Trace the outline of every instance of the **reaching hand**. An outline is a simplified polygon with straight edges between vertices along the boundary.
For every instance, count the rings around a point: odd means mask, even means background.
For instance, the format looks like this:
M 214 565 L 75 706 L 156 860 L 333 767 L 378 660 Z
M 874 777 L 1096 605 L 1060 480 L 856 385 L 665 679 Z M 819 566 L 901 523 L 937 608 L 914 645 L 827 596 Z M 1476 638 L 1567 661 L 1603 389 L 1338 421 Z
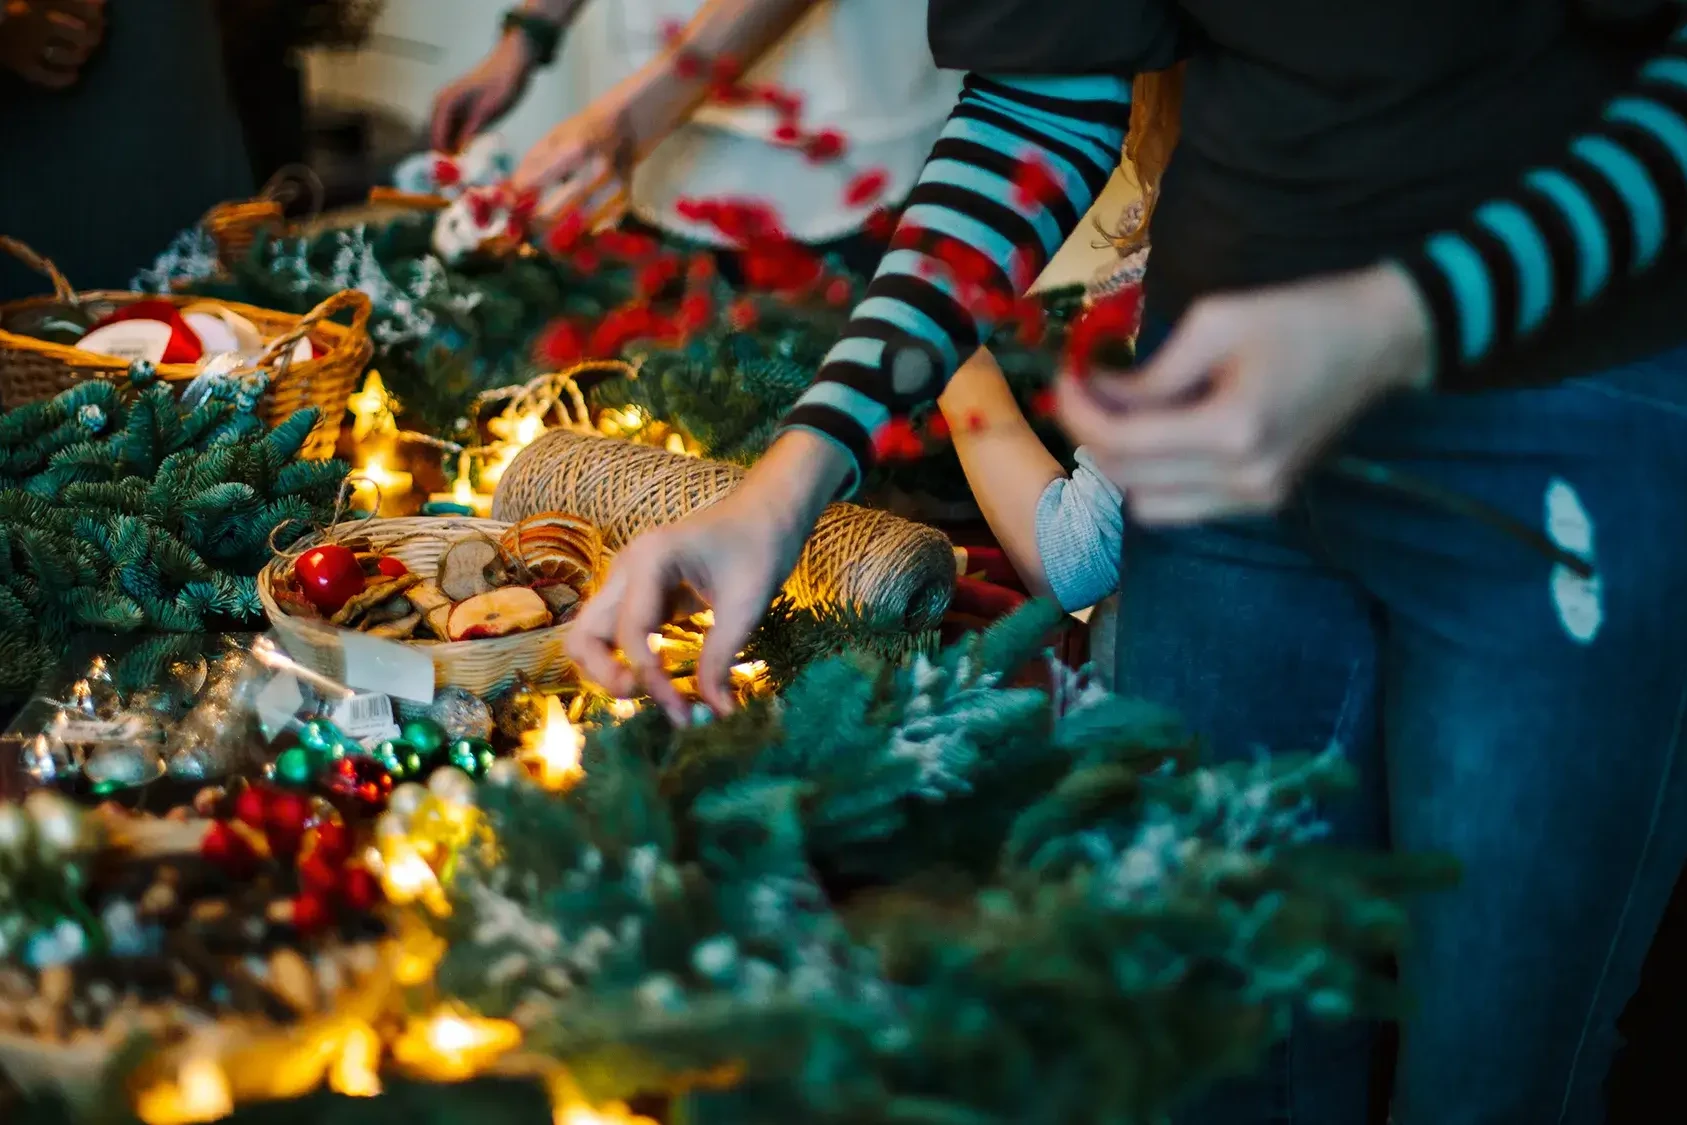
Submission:
M 636 157 L 636 143 L 625 125 L 626 117 L 618 100 L 607 95 L 552 129 L 524 155 L 510 183 L 517 193 L 538 199 L 535 217 L 541 225 L 549 225 L 570 214 L 578 214 L 588 229 L 613 220 L 624 207 L 627 181 Z
M 484 129 L 500 120 L 516 103 L 524 92 L 534 70 L 534 59 L 528 39 L 517 31 L 505 35 L 494 48 L 474 69 L 442 89 L 436 97 L 431 112 L 431 146 L 438 153 L 456 153 Z
M 1391 391 L 1424 385 L 1429 371 L 1430 321 L 1422 300 L 1405 274 L 1390 265 L 1248 293 L 1210 297 L 1194 305 L 1165 345 L 1138 371 L 1080 381 L 1068 372 L 1058 381 L 1056 403 L 1060 419 L 1075 441 L 1088 447 L 1107 476 L 1124 491 L 1133 517 L 1145 524 L 1183 524 L 1275 509 L 1283 502 L 1306 464 L 1362 409 Z
M 102 41 L 105 31 L 105 0 L 0 0 L 4 13 L 0 18 L 0 68 L 31 84 L 53 90 L 67 89 L 76 83 L 87 60 Z
M 708 603 L 715 616 L 699 661 L 697 680 L 705 702 L 722 714 L 735 705 L 728 685 L 731 666 L 780 585 L 790 573 L 819 514 L 848 471 L 846 455 L 825 439 L 799 431 L 783 434 L 733 494 L 681 522 L 646 533 L 620 552 L 601 591 L 582 608 L 570 631 L 568 650 L 586 677 L 617 697 L 631 697 L 642 686 L 680 726 L 688 721 L 688 709 L 649 647 L 648 638 L 665 624 L 678 598 L 688 589 Z

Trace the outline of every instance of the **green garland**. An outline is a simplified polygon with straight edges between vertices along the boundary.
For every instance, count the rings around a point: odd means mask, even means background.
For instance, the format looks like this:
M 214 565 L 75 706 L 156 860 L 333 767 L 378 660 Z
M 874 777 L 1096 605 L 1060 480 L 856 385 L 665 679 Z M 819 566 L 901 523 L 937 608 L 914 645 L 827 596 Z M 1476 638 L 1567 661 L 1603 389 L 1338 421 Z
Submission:
M 170 387 L 152 382 L 127 399 L 111 383 L 89 380 L 59 395 L 0 414 L 0 690 L 17 691 L 32 685 L 76 630 L 200 632 L 217 623 L 251 623 L 262 619 L 254 577 L 271 556 L 270 532 L 280 526 L 282 543 L 327 517 L 346 468 L 338 462 L 303 462 L 295 459 L 316 418 L 315 410 L 301 411 L 271 431 L 240 405 L 213 397 L 193 409 L 183 409 Z
M 683 731 L 649 710 L 588 740 L 585 782 L 564 802 L 525 787 L 481 791 L 502 845 L 493 861 L 469 859 L 456 880 L 441 987 L 489 1014 L 525 1012 L 529 1046 L 564 1061 L 591 1097 L 683 1096 L 687 1122 L 1153 1122 L 1215 1079 L 1250 1068 L 1298 1010 L 1333 1019 L 1391 1013 L 1395 994 L 1382 966 L 1405 928 L 1398 896 L 1439 882 L 1441 865 L 1351 855 L 1320 847 L 1314 804 L 1348 783 L 1338 756 L 1288 756 L 1195 770 L 1196 745 L 1159 710 L 1089 689 L 1057 716 L 1045 691 L 1005 686 L 1008 674 L 1036 655 L 1059 614 L 1039 604 L 938 654 L 894 663 L 857 653 L 813 664 L 780 699 Z M 724 1093 L 691 1091 L 695 1075 L 741 1068 L 745 1081 Z
M 559 316 L 592 323 L 637 299 L 637 276 L 632 265 L 605 263 L 587 274 L 570 261 L 538 255 L 444 266 L 430 251 L 432 216 L 412 216 L 371 228 L 333 229 L 310 238 L 260 242 L 226 279 L 200 276 L 211 260 L 201 255 L 190 268 L 168 255 L 149 276 L 155 285 L 183 287 L 204 296 L 300 313 L 341 288 L 358 288 L 372 296 L 376 365 L 402 406 L 404 423 L 426 432 L 462 439 L 476 395 L 526 380 L 538 372 L 531 351 L 544 328 Z M 639 369 L 638 379 L 615 379 L 589 389 L 594 406 L 639 407 L 693 439 L 708 456 L 739 463 L 751 462 L 769 443 L 779 420 L 811 381 L 824 356 L 843 330 L 851 304 L 755 296 L 756 325 L 744 331 L 733 327 L 729 311 L 743 295 L 716 279 L 707 290 L 715 320 L 682 348 L 635 343 L 624 353 Z M 1075 287 L 1045 295 L 1046 334 L 1031 346 L 1006 336 L 991 346 L 1022 407 L 1050 449 L 1065 458 L 1070 448 L 1056 427 L 1037 417 L 1033 400 L 1051 381 L 1064 330 L 1083 298 Z M 947 441 L 932 440 L 922 458 L 881 466 L 868 483 L 868 494 L 915 493 L 960 503 L 970 496 L 958 459 Z M 681 256 L 698 251 L 693 245 L 670 240 L 662 251 Z

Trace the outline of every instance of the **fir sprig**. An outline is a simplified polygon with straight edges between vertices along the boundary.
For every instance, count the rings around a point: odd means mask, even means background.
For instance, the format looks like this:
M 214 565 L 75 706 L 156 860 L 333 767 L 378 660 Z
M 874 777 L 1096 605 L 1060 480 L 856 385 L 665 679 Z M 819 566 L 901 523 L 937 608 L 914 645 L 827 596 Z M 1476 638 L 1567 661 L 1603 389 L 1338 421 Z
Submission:
M 1195 743 L 1161 710 L 1088 689 L 1057 714 L 1046 692 L 1007 686 L 1014 671 L 1039 655 L 1059 614 L 1040 604 L 952 647 L 893 659 L 856 651 L 818 660 L 781 697 L 681 731 L 651 710 L 588 739 L 583 784 L 563 802 L 526 788 L 483 789 L 482 804 L 498 828 L 502 851 L 460 869 L 441 980 L 449 992 L 491 1010 L 521 1010 L 530 1047 L 555 1055 L 597 1096 L 685 1095 L 689 1122 L 1154 1122 L 1209 1081 L 1250 1067 L 1297 1013 L 1328 1019 L 1389 1012 L 1396 999 L 1382 962 L 1403 936 L 1402 897 L 1443 880 L 1440 865 L 1347 854 L 1323 844 L 1317 806 L 1349 781 L 1335 755 L 1293 756 L 1195 768 Z M 738 1074 L 732 1090 L 696 1090 L 700 1075 Z

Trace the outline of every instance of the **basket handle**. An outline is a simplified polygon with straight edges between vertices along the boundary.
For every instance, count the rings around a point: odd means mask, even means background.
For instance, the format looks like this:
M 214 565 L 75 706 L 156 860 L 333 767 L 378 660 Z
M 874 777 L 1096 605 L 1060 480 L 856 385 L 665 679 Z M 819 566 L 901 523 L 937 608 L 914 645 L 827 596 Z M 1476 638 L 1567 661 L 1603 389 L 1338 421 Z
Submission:
M 405 208 L 423 211 L 442 211 L 449 207 L 449 201 L 440 196 L 435 195 L 404 192 L 391 187 L 375 186 L 369 192 L 368 203 L 373 206 L 388 206 Z
M 284 206 L 298 198 L 301 186 L 309 196 L 310 204 L 307 218 L 314 219 L 322 213 L 326 197 L 325 187 L 319 175 L 308 165 L 295 163 L 283 166 L 273 174 L 257 196 L 259 200 L 273 201 Z
M 0 250 L 4 251 L 30 268 L 47 276 L 53 284 L 56 299 L 63 303 L 74 305 L 79 303 L 76 291 L 53 263 L 22 242 L 7 236 L 0 235 Z
M 260 359 L 256 362 L 255 367 L 267 367 L 279 360 L 285 366 L 290 363 L 293 348 L 324 320 L 348 308 L 353 310 L 352 332 L 359 335 L 365 330 L 371 311 L 371 302 L 367 295 L 357 290 L 343 290 L 328 297 L 307 313 L 289 331 L 273 340 Z

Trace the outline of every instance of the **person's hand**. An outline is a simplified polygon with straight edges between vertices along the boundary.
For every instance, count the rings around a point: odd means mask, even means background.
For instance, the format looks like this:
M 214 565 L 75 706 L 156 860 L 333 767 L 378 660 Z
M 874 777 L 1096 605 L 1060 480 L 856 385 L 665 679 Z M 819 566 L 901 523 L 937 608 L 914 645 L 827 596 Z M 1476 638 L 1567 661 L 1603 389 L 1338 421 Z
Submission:
M 537 200 L 534 218 L 541 227 L 549 226 L 571 214 L 577 214 L 587 230 L 617 219 L 624 208 L 629 176 L 637 157 L 637 143 L 628 126 L 629 116 L 620 98 L 612 94 L 600 98 L 579 113 L 555 126 L 528 151 L 518 165 L 510 185 L 518 195 Z
M 87 60 L 102 41 L 105 31 L 105 0 L 0 0 L 5 14 L 0 17 L 0 70 L 8 71 L 30 84 L 53 90 L 67 89 L 76 83 Z
M 719 714 L 735 706 L 729 686 L 730 668 L 795 563 L 820 514 L 849 471 L 848 456 L 828 440 L 803 430 L 783 433 L 732 495 L 682 521 L 641 535 L 618 554 L 603 588 L 581 609 L 570 630 L 567 649 L 586 677 L 619 699 L 634 696 L 641 685 L 679 726 L 688 723 L 689 711 L 648 644 L 686 592 L 704 599 L 715 615 L 698 661 L 697 680 L 704 701 Z
M 431 146 L 438 153 L 456 153 L 485 128 L 502 118 L 522 96 L 534 70 L 534 58 L 527 36 L 511 30 L 473 70 L 443 88 L 435 98 L 431 112 Z
M 1055 388 L 1058 417 L 1075 441 L 1088 447 L 1107 476 L 1125 492 L 1132 515 L 1144 524 L 1184 524 L 1275 509 L 1285 501 L 1300 472 L 1362 409 L 1391 391 L 1425 385 L 1430 369 L 1431 327 L 1426 306 L 1405 273 L 1385 264 L 1361 272 L 1246 293 L 1210 297 L 1195 304 L 1159 352 L 1136 372 L 1080 379 L 1065 372 Z

